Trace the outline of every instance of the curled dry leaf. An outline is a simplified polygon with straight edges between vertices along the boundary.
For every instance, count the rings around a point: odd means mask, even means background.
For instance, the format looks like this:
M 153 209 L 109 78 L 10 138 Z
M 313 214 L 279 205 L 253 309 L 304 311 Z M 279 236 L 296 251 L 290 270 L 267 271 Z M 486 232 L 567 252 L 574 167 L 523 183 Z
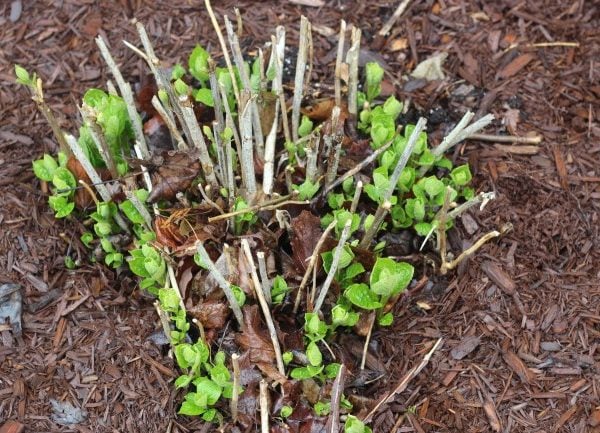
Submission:
M 322 234 L 320 219 L 309 211 L 303 210 L 298 217 L 291 219 L 292 235 L 290 241 L 294 260 L 303 273 L 307 268 L 309 259 L 312 255 L 315 248 Z M 318 270 L 320 266 L 317 262 Z
M 223 329 L 229 315 L 230 310 L 228 306 L 225 302 L 215 301 L 208 301 L 197 305 L 195 305 L 187 310 L 190 315 L 198 320 L 202 324 L 205 329 Z
M 245 350 L 249 352 L 249 358 L 252 363 L 258 363 L 273 364 L 275 357 L 274 350 L 269 337 L 264 330 L 264 326 L 261 326 L 261 322 L 257 304 L 244 307 L 244 320 L 245 326 L 241 334 L 236 335 L 236 342 Z

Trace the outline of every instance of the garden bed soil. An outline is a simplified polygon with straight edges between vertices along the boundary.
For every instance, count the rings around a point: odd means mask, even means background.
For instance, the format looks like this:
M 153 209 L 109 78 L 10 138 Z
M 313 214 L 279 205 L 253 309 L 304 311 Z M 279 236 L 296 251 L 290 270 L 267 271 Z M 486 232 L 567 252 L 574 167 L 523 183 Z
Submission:
M 388 374 L 359 391 L 377 400 L 393 390 L 408 370 L 418 364 L 439 337 L 444 341 L 427 366 L 402 392 L 375 414 L 372 425 L 375 432 L 575 432 L 600 431 L 600 128 L 596 120 L 600 106 L 600 66 L 599 5 L 581 0 L 567 3 L 546 0 L 486 2 L 442 1 L 413 1 L 385 39 L 376 35 L 398 2 L 326 1 L 320 8 L 288 2 L 215 2 L 216 13 L 233 15 L 233 5 L 242 10 L 246 48 L 261 45 L 280 23 L 288 29 L 288 45 L 295 45 L 301 13 L 315 25 L 315 77 L 323 77 L 322 94 L 332 95 L 332 65 L 335 60 L 336 37 L 326 37 L 327 28 L 337 31 L 341 18 L 362 28 L 364 55 L 385 61 L 387 89 L 428 117 L 428 131 L 433 142 L 450 129 L 467 109 L 497 116 L 487 134 L 542 135 L 542 144 L 529 146 L 471 140 L 458 147 L 454 158 L 471 164 L 478 190 L 495 191 L 498 197 L 481 212 L 474 212 L 459 221 L 451 239 L 455 252 L 489 231 L 511 222 L 513 230 L 489 244 L 444 280 L 429 275 L 430 283 L 406 295 L 394 327 L 374 332 L 375 357 Z M 80 230 L 69 220 L 55 220 L 31 168 L 31 161 L 56 149 L 49 127 L 23 89 L 14 84 L 13 63 L 19 63 L 43 77 L 47 100 L 65 130 L 75 132 L 79 124 L 77 106 L 86 88 L 103 87 L 109 77 L 93 39 L 101 33 L 130 81 L 138 81 L 147 68 L 121 44 L 122 39 L 138 43 L 132 16 L 145 24 L 161 58 L 172 63 L 185 59 L 196 42 L 214 48 L 218 45 L 204 8 L 186 1 L 156 2 L 129 0 L 107 2 L 47 1 L 25 2 L 18 20 L 10 22 L 10 1 L 0 4 L 0 111 L 0 283 L 21 283 L 24 307 L 22 336 L 16 337 L 0 323 L 0 431 L 52 431 L 107 432 L 212 431 L 200 421 L 176 415 L 181 396 L 171 384 L 176 374 L 171 360 L 148 337 L 160 328 L 152 303 L 136 289 L 134 279 L 88 263 L 74 271 L 65 270 L 64 257 Z M 400 78 L 435 52 L 447 52 L 446 79 L 427 83 Z M 83 422 L 66 427 L 53 422 L 51 400 L 69 401 L 86 412 Z

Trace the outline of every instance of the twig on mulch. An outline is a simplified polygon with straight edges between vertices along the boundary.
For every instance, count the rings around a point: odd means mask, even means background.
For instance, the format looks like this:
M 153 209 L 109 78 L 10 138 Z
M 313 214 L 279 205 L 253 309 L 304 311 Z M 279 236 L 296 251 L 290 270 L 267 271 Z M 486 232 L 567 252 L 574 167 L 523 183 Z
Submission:
M 370 421 L 379 408 L 383 405 L 391 401 L 394 396 L 404 391 L 412 379 L 413 379 L 426 367 L 435 351 L 440 347 L 443 339 L 439 338 L 428 353 L 425 355 L 420 364 L 408 371 L 404 377 L 401 380 L 395 389 L 377 403 L 373 409 L 361 420 L 366 423 Z
M 467 139 L 475 140 L 488 141 L 502 143 L 509 143 L 532 144 L 540 144 L 544 137 L 538 135 L 530 137 L 516 136 L 504 136 L 500 135 L 480 134 L 473 134 L 469 136 L 468 135 Z
M 340 408 L 340 403 L 344 388 L 345 377 L 346 369 L 344 364 L 341 364 L 338 373 L 334 382 L 332 386 L 331 395 L 331 399 L 330 403 L 331 411 L 330 423 L 328 433 L 338 433 L 340 428 L 339 422 Z
M 259 401 L 260 405 L 261 425 L 261 433 L 269 433 L 269 415 L 268 392 L 268 386 L 266 380 L 262 379 L 259 386 L 260 394 Z
M 379 36 L 385 37 L 389 32 L 393 26 L 410 4 L 410 0 L 403 0 L 398 6 L 392 15 L 383 26 L 378 33 Z

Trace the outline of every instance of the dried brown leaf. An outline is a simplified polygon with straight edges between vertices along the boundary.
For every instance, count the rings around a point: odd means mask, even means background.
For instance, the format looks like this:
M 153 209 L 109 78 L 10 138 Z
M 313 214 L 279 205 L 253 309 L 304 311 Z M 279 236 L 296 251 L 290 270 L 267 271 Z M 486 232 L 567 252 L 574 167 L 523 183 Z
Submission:
M 244 307 L 244 322 L 245 326 L 241 334 L 236 337 L 236 340 L 241 347 L 249 352 L 249 358 L 252 363 L 256 363 L 273 364 L 275 359 L 275 353 L 271 342 L 264 327 L 261 322 L 257 305 Z

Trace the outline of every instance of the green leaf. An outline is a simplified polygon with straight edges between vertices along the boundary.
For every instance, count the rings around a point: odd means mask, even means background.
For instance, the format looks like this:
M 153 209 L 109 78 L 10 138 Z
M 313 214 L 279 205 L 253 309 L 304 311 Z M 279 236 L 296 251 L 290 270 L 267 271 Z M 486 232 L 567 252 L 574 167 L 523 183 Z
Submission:
M 316 194 L 320 187 L 320 183 L 318 181 L 313 184 L 310 180 L 306 179 L 301 185 L 297 186 L 293 186 L 293 189 L 299 191 L 298 198 L 300 200 L 307 200 L 311 199 Z
M 210 379 L 206 377 L 200 377 L 194 381 L 198 393 L 206 396 L 208 405 L 214 405 L 219 399 L 221 395 L 223 388 Z
M 186 71 L 184 67 L 180 64 L 178 62 L 173 68 L 171 72 L 171 80 L 174 81 L 181 78 L 185 75 Z
M 355 325 L 358 321 L 359 317 L 358 313 L 352 311 L 340 304 L 336 304 L 331 310 L 332 320 L 332 324 L 335 326 L 342 326 L 351 327 Z
M 337 363 L 331 363 L 326 366 L 325 367 L 324 372 L 325 376 L 329 379 L 331 379 L 335 378 L 338 374 L 341 367 L 341 364 Z
M 406 288 L 412 279 L 414 271 L 413 265 L 403 262 L 396 262 L 390 258 L 378 258 L 371 272 L 370 279 L 370 287 L 373 293 L 386 297 L 398 294 Z
M 313 341 L 317 341 L 321 339 L 326 335 L 327 331 L 327 326 L 325 322 L 319 319 L 318 315 L 314 313 L 305 313 L 305 324 L 304 328 L 306 332 L 308 337 Z
M 430 176 L 421 180 L 420 182 L 423 182 L 423 187 L 426 192 L 430 198 L 433 198 L 444 192 L 445 186 L 443 182 L 434 176 Z
M 300 137 L 304 137 L 308 135 L 312 132 L 313 126 L 313 122 L 307 116 L 303 115 L 300 124 L 298 128 L 298 134 Z
M 421 154 L 417 163 L 419 165 L 424 166 L 428 166 L 428 167 L 434 164 L 435 162 L 435 156 L 428 150 L 430 149 L 425 149 L 422 154 Z
M 178 294 L 175 289 L 170 288 L 166 289 L 159 289 L 159 299 L 161 307 L 164 311 L 171 312 L 176 312 L 180 307 L 180 299 Z
M 174 83 L 174 87 L 177 94 L 177 95 L 181 96 L 189 94 L 188 93 L 189 87 L 183 80 L 179 79 L 177 79 Z
M 390 312 L 389 312 L 385 314 L 378 319 L 378 324 L 381 326 L 385 327 L 390 326 L 393 322 L 393 314 Z
M 314 406 L 314 410 L 316 415 L 319 416 L 327 416 L 331 411 L 331 404 L 330 402 L 326 402 L 318 401 Z
M 214 420 L 218 412 L 215 408 L 211 408 L 207 410 L 202 414 L 202 419 L 207 422 L 210 422 Z
M 379 301 L 377 296 L 372 292 L 366 284 L 353 284 L 344 290 L 344 295 L 355 305 L 359 307 L 364 309 L 369 310 L 377 309 L 382 307 L 382 305 Z
M 414 228 L 418 235 L 423 237 L 429 235 L 430 231 L 431 231 L 432 225 L 429 223 L 424 222 L 420 222 L 420 223 L 415 224 Z
M 199 102 L 209 107 L 214 107 L 214 101 L 211 90 L 207 88 L 201 88 L 196 91 L 195 90 L 194 97 L 195 101 Z
M 108 97 L 107 93 L 100 89 L 94 88 L 87 90 L 82 99 L 85 104 L 93 108 L 98 108 L 105 104 Z
M 435 162 L 435 166 L 441 168 L 448 169 L 446 170 L 451 170 L 453 166 L 452 161 L 449 159 L 445 157 L 439 159 Z
M 352 264 L 345 270 L 343 279 L 346 280 L 351 280 L 355 278 L 357 276 L 365 272 L 365 269 L 361 263 L 357 262 Z
M 66 268 L 71 270 L 76 268 L 76 264 L 72 257 L 70 256 L 65 256 L 64 259 L 64 263 Z
M 425 216 L 425 206 L 423 200 L 419 198 L 414 199 L 407 199 L 405 206 L 405 211 L 408 217 L 418 221 L 422 221 Z
M 412 154 L 419 155 L 424 152 L 427 147 L 427 136 L 426 132 L 421 132 L 418 137 Z M 411 124 L 405 126 L 404 133 L 404 137 L 408 140 L 415 128 L 415 125 L 409 125 Z
M 192 76 L 202 83 L 206 82 L 209 78 L 209 70 L 208 65 L 209 53 L 203 48 L 199 45 L 196 45 L 189 58 L 189 63 L 188 68 Z
M 207 410 L 205 409 L 207 408 L 198 406 L 193 403 L 189 401 L 184 401 L 181 406 L 178 412 L 178 414 L 182 415 L 193 416 L 198 416 L 202 414 Z
M 293 359 L 293 353 L 288 351 L 289 352 L 285 352 L 282 354 L 282 358 L 285 365 L 288 365 Z
M 338 271 L 348 267 L 354 258 L 355 257 L 349 245 L 345 245 L 342 250 L 340 254 L 340 259 L 338 265 Z M 326 272 L 329 273 L 333 259 L 334 251 L 329 251 L 321 254 L 323 261 L 323 266 Z
M 27 70 L 21 66 L 16 64 L 14 66 L 15 74 L 17 78 L 17 82 L 24 85 L 32 85 L 30 76 Z
M 316 376 L 321 373 L 324 367 L 322 366 L 314 366 L 310 365 L 305 367 L 298 367 L 291 370 L 290 375 L 293 379 L 299 380 L 308 379 Z
M 406 192 L 410 191 L 415 181 L 416 177 L 416 170 L 412 167 L 405 167 L 400 176 L 398 182 L 398 187 L 401 192 Z
M 71 172 L 67 169 L 62 167 L 58 167 L 54 172 L 54 174 L 52 178 L 52 182 L 55 188 L 60 191 L 63 190 L 67 190 L 72 191 L 76 186 L 76 182 L 75 178 Z
M 365 65 L 366 77 L 366 97 L 369 102 L 373 101 L 380 94 L 381 90 L 381 83 L 384 74 L 384 70 L 378 63 L 374 62 L 370 62 Z
M 217 364 L 212 368 L 210 373 L 211 375 L 211 379 L 217 384 L 222 387 L 224 387 L 228 385 L 231 379 L 230 373 L 225 365 L 221 364 Z
M 90 232 L 85 232 L 81 235 L 80 239 L 83 244 L 89 249 L 94 238 L 93 234 Z
M 55 212 L 55 218 L 63 218 L 71 214 L 74 209 L 75 203 L 69 201 L 67 197 L 61 195 L 61 196 L 54 195 L 49 197 L 49 205 Z
M 191 381 L 192 381 L 193 377 L 188 375 L 181 375 L 176 379 L 175 384 L 176 389 L 187 387 Z
M 146 268 L 144 264 L 145 259 L 142 255 L 142 257 L 133 257 L 128 260 L 128 262 L 130 269 L 134 274 L 143 278 L 149 278 L 150 275 Z
M 244 306 L 246 301 L 246 294 L 239 286 L 231 284 L 231 288 L 234 296 L 237 302 L 240 307 Z
M 289 290 L 288 286 L 284 278 L 278 275 L 274 278 L 272 287 L 271 292 L 272 304 L 276 305 L 280 304 L 284 299 Z
M 390 116 L 395 120 L 402 111 L 404 105 L 400 102 L 392 95 L 385 102 L 383 106 L 383 111 Z
M 132 223 L 137 224 L 144 224 L 144 219 L 137 209 L 130 200 L 126 200 L 119 204 L 119 208 Z
M 332 192 L 327 195 L 327 202 L 331 209 L 335 210 L 340 209 L 343 205 L 345 198 L 343 193 L 336 194 Z
M 451 171 L 450 176 L 455 186 L 463 186 L 469 183 L 472 179 L 472 175 L 470 171 L 469 166 L 465 164 L 455 168 Z
M 51 156 L 47 154 L 44 154 L 43 158 L 32 163 L 33 167 L 34 174 L 40 179 L 47 182 L 52 182 L 53 178 L 55 172 L 58 167 L 56 160 Z
M 366 427 L 364 423 L 354 416 L 352 415 L 348 415 L 345 422 L 344 427 L 344 433 L 372 433 L 370 428 Z
M 306 351 L 307 358 L 311 365 L 316 366 L 318 366 L 322 364 L 322 355 L 320 350 L 315 342 L 312 341 L 308 343 Z
M 290 416 L 293 412 L 293 408 L 290 406 L 285 405 L 281 407 L 279 415 L 280 415 L 280 417 L 285 419 L 286 418 Z
M 115 249 L 111 242 L 106 238 L 101 238 L 103 239 L 100 239 L 101 246 L 104 251 L 108 253 L 113 252 L 115 252 Z
M 395 126 L 394 119 L 389 115 L 380 110 L 373 110 L 371 122 L 371 130 L 370 134 L 372 141 L 372 145 L 373 149 L 377 149 L 381 147 L 393 138 L 395 133 Z

